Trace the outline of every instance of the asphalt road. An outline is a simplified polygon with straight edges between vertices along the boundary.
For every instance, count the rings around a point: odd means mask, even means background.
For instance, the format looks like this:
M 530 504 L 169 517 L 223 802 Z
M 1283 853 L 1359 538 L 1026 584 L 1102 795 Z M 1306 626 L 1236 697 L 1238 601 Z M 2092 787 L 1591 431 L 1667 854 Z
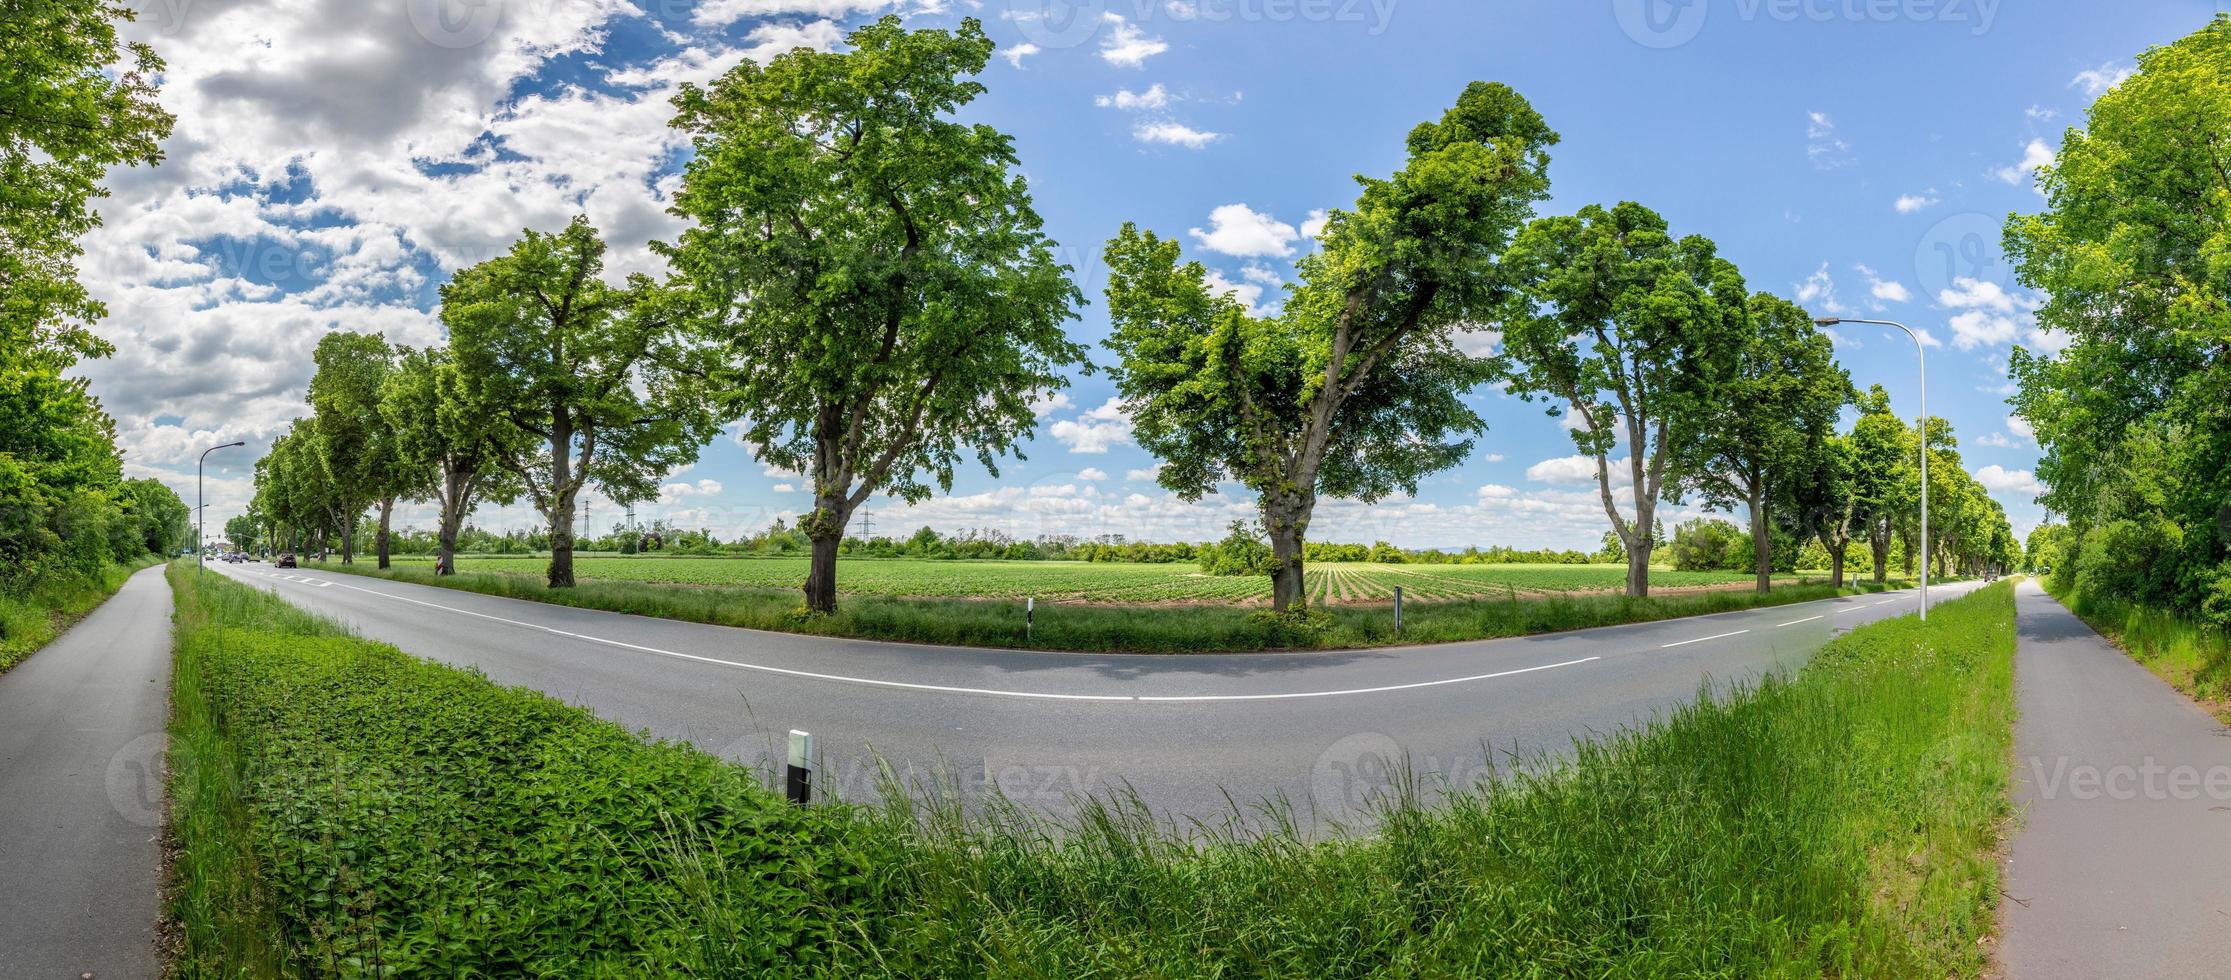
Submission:
M 0 978 L 156 978 L 156 933 L 164 739 L 169 689 L 171 595 L 160 566 L 137 573 L 104 605 L 0 678 L 0 888 Z
M 2032 581 L 2018 586 L 2018 698 L 2016 802 L 2026 813 L 2007 860 L 2000 955 L 2009 976 L 2018 978 L 2093 977 L 2199 978 L 2231 976 L 2231 736 L 2222 724 L 2099 636 Z
M 1909 591 L 1531 638 L 1349 652 L 1212 656 L 1064 654 L 908 645 L 779 634 L 614 614 L 348 575 L 250 565 L 215 567 L 417 655 L 479 669 L 498 682 L 540 689 L 623 724 L 767 769 L 780 762 L 791 728 L 814 733 L 823 759 L 816 788 L 859 800 L 873 795 L 876 756 L 910 779 L 947 778 L 972 795 L 994 784 L 1010 799 L 1059 812 L 1075 794 L 1127 786 L 1162 815 L 1216 821 L 1267 799 L 1283 799 L 1309 822 L 1353 819 L 1365 797 L 1384 789 L 1390 759 L 1432 778 L 1466 783 L 1484 776 L 1491 761 L 1531 760 L 1570 749 L 1572 740 L 1637 722 L 1695 697 L 1701 687 L 1799 664 L 1836 632 L 1917 609 L 1918 592 Z M 1933 590 L 1943 600 L 1976 587 L 1963 584 Z

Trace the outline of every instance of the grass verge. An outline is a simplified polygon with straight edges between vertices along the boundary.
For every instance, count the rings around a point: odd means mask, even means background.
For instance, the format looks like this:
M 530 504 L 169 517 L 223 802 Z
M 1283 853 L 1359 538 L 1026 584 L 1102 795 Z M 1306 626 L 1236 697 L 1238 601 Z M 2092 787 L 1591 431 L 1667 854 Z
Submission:
M 2231 725 L 2231 637 L 2217 629 L 2161 609 L 2087 596 L 2072 587 L 2046 579 L 2046 587 L 2074 613 L 2141 664 L 2226 722 Z
M 0 592 L 0 674 L 5 672 L 45 645 L 115 593 L 132 574 L 156 562 L 152 559 L 129 565 L 112 565 L 93 576 L 55 575 L 40 576 L 21 593 Z
M 1016 809 L 894 794 L 881 806 L 788 808 L 747 773 L 683 746 L 644 742 L 575 708 L 357 639 L 256 589 L 177 574 L 180 678 L 174 805 L 222 818 L 174 820 L 183 854 L 170 908 L 184 923 L 186 976 L 309 974 L 1120 977 L 1568 975 L 1939 976 L 1977 974 L 1998 891 L 1992 852 L 2006 810 L 2014 641 L 2012 588 L 1998 585 L 1937 607 L 1928 625 L 1906 616 L 1834 640 L 1798 675 L 1705 694 L 1662 720 L 1582 747 L 1567 764 L 1435 795 L 1412 788 L 1380 801 L 1374 834 L 1323 840 L 1290 825 L 1249 834 L 1173 830 L 1130 802 L 1101 802 L 1059 825 Z
M 1849 585 L 1841 591 L 1824 584 L 1784 586 L 1765 596 L 1743 590 L 1684 593 L 1643 599 L 1601 594 L 1420 603 L 1405 606 L 1401 633 L 1395 633 L 1392 607 L 1331 605 L 1317 621 L 1296 625 L 1244 607 L 1191 604 L 1177 606 L 1040 604 L 1029 628 L 1021 600 L 902 599 L 845 595 L 833 616 L 807 615 L 795 591 L 584 579 L 572 589 L 549 589 L 539 575 L 464 572 L 442 578 L 427 568 L 399 566 L 384 570 L 328 562 L 315 568 L 532 601 L 725 626 L 874 640 L 946 645 L 1110 653 L 1200 653 L 1359 648 L 1514 637 L 1766 607 L 1904 587 L 1906 583 Z

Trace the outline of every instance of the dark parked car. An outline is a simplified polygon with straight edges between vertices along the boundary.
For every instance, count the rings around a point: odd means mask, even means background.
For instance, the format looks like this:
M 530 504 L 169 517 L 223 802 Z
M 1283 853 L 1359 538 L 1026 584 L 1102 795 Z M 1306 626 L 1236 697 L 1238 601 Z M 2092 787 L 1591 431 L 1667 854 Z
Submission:
M 298 567 L 296 557 L 294 553 L 289 552 L 287 553 L 282 553 L 275 562 L 275 567 L 282 568 L 294 568 Z

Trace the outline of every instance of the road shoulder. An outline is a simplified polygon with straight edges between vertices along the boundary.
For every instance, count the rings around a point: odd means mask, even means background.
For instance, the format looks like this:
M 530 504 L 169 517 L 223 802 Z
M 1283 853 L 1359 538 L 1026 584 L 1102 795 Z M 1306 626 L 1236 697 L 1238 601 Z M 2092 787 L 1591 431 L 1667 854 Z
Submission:
M 0 977 L 153 977 L 159 973 L 156 948 L 162 771 L 168 701 L 171 595 L 160 565 L 136 572 L 116 594 L 39 652 L 0 677 L 0 881 Z
M 2007 975 L 2018 978 L 2111 976 L 2182 977 L 2218 976 L 2231 958 L 2231 739 L 2217 720 L 2108 642 L 2031 581 L 2018 591 L 2016 801 L 2026 817 L 2008 852 L 2000 958 Z

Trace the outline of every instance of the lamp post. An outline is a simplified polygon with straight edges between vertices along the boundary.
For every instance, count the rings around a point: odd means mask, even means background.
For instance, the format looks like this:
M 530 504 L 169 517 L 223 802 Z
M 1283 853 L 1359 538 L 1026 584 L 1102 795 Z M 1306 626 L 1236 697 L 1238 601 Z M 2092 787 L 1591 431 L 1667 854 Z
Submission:
M 1921 573 L 1921 621 L 1926 622 L 1929 606 L 1929 578 L 1930 544 L 1928 534 L 1928 414 L 1926 396 L 1926 359 L 1925 346 L 1918 334 L 1902 323 L 1885 320 L 1830 317 L 1817 319 L 1816 323 L 1825 328 L 1845 323 L 1864 324 L 1893 327 L 1903 331 L 1915 344 L 1920 360 L 1920 394 L 1921 412 L 1920 435 L 1920 481 L 1921 491 L 1920 540 L 1922 555 L 1919 562 Z
M 244 440 L 207 448 L 197 460 L 197 494 L 196 525 L 197 539 L 195 543 L 195 550 L 197 561 L 197 575 L 205 568 L 206 562 L 206 505 L 203 501 L 203 468 L 208 454 L 221 449 L 245 446 Z

